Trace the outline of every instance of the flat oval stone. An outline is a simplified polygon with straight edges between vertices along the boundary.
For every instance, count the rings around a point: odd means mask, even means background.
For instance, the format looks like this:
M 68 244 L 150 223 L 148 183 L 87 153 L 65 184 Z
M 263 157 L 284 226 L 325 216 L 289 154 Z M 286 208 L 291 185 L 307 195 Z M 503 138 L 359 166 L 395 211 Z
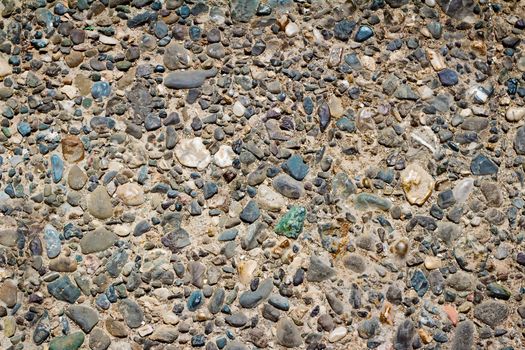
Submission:
M 291 199 L 297 199 L 301 198 L 304 194 L 304 188 L 302 183 L 294 179 L 290 175 L 282 174 L 277 176 L 273 179 L 272 184 L 273 188 L 279 193 L 284 196 Z
M 68 174 L 68 178 L 67 178 L 69 186 L 70 187 L 74 190 L 81 190 L 84 186 L 86 183 L 88 179 L 86 174 L 77 165 L 73 165 L 70 169 Z
M 110 247 L 116 242 L 118 238 L 116 234 L 108 230 L 104 227 L 100 227 L 84 235 L 80 241 L 81 250 L 83 254 L 87 254 L 94 253 L 106 250 Z
M 58 231 L 51 225 L 49 224 L 44 227 L 44 239 L 46 246 L 46 251 L 49 258 L 53 258 L 57 257 L 60 253 L 61 249 L 61 242 Z
M 110 218 L 113 214 L 113 207 L 111 202 L 111 198 L 108 193 L 104 186 L 98 186 L 89 196 L 87 201 L 88 209 L 89 213 L 95 217 L 99 219 L 106 219 Z

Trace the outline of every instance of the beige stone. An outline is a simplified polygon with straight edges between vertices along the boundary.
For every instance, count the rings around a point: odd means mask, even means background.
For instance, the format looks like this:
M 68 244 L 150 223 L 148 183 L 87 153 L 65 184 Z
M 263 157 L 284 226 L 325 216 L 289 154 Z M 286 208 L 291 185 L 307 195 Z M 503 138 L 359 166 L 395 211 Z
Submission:
M 124 202 L 124 204 L 131 206 L 135 206 L 143 204 L 145 200 L 143 188 L 139 185 L 135 183 L 127 183 L 122 185 L 117 188 L 116 193 L 117 197 Z
M 90 214 L 99 219 L 105 219 L 110 218 L 113 214 L 113 208 L 110 197 L 105 187 L 99 186 L 88 196 L 88 210 Z
M 401 185 L 405 193 L 407 200 L 412 204 L 423 205 L 432 193 L 433 188 L 435 183 L 433 177 L 422 167 L 418 164 L 414 163 L 406 167 L 405 169 L 401 174 Z

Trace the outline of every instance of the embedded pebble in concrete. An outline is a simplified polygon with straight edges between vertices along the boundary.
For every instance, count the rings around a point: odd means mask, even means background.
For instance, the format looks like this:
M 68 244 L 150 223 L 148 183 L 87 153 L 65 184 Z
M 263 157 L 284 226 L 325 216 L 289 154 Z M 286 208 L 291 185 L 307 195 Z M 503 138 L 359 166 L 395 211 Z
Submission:
M 326 0 L 98 0 L 52 1 L 1 1 L 0 61 L 0 348 L 66 350 L 215 349 L 486 349 L 523 349 L 525 238 L 525 7 L 519 1 L 451 0 L 330 1 Z

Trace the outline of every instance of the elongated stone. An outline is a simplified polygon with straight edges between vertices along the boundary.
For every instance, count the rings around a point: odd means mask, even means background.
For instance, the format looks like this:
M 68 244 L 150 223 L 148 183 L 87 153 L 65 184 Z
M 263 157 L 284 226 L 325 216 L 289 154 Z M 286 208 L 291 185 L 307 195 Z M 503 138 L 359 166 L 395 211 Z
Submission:
M 197 88 L 203 85 L 206 79 L 210 78 L 215 76 L 218 72 L 216 68 L 212 68 L 208 70 L 179 71 L 170 73 L 164 78 L 164 85 L 169 88 L 176 89 L 188 89 Z

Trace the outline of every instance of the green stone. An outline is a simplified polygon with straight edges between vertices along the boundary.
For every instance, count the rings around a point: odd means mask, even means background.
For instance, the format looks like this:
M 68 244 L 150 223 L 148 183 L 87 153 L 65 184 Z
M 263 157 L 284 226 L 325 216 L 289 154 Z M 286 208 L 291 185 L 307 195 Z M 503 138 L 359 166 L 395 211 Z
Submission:
M 361 193 L 354 198 L 354 202 L 356 209 L 361 210 L 367 210 L 376 208 L 385 211 L 390 209 L 392 205 L 391 201 L 387 199 L 371 194 L 366 193 Z
M 76 332 L 66 336 L 56 337 L 51 340 L 49 346 L 49 350 L 76 350 L 80 348 L 84 341 L 84 334 L 81 332 Z
M 508 300 L 510 299 L 511 293 L 508 289 L 498 283 L 494 282 L 487 284 L 487 293 L 489 297 L 492 297 L 497 299 Z
M 275 228 L 275 233 L 291 238 L 297 238 L 302 231 L 304 222 L 306 215 L 306 209 L 301 206 L 293 206 L 281 219 Z
M 128 71 L 132 64 L 130 61 L 123 60 L 125 61 L 120 61 L 116 63 L 116 66 L 118 70 L 123 71 Z

